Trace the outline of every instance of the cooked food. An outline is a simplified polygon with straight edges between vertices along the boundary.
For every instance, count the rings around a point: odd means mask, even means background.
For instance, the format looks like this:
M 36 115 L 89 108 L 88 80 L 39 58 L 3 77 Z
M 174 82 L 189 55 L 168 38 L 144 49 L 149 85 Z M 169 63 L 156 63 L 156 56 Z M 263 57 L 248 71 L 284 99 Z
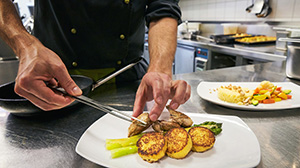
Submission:
M 173 121 L 158 120 L 156 121 L 152 124 L 152 128 L 157 132 L 162 132 L 167 131 L 173 128 L 177 128 L 181 127 L 178 123 Z
M 240 34 L 236 34 L 230 37 L 236 37 L 234 38 L 241 37 L 247 37 L 252 36 L 252 35 L 245 33 L 238 33 Z
M 170 113 L 170 119 L 175 122 L 178 122 L 176 123 L 180 124 L 180 126 L 184 127 L 188 127 L 192 126 L 193 122 L 191 118 L 186 115 L 185 114 L 178 111 L 176 111 L 172 109 L 168 106 L 166 107 Z
M 136 145 L 136 143 L 138 140 L 143 134 L 140 134 L 126 138 L 114 139 L 106 139 L 106 148 L 107 150 L 111 150 L 123 147 L 131 146 Z
M 217 123 L 213 121 L 208 121 L 204 122 L 200 124 L 194 124 L 192 127 L 200 126 L 205 127 L 211 130 L 214 134 L 215 135 L 217 135 L 221 133 L 222 131 L 222 123 Z
M 258 87 L 254 90 L 253 99 L 252 97 L 251 103 L 256 106 L 260 103 L 266 104 L 270 104 L 284 100 L 290 99 L 292 98 L 291 91 L 292 90 L 285 89 L 287 90 L 282 90 L 282 88 L 277 86 L 274 86 L 274 84 L 268 81 L 262 81 Z
M 255 90 L 251 90 L 247 88 L 243 88 L 240 86 L 234 86 L 230 84 L 230 85 L 226 86 L 222 86 L 217 89 L 218 93 L 218 98 L 224 101 L 231 103 L 236 103 L 240 105 L 247 105 L 251 104 L 255 106 L 256 106 L 260 103 L 266 104 L 270 104 L 283 100 L 292 99 L 291 90 L 288 89 L 282 90 L 282 87 L 275 86 L 274 84 L 269 81 L 262 81 L 257 87 Z
M 240 39 L 236 39 L 235 41 L 247 43 L 251 43 L 264 42 L 272 41 L 276 41 L 276 37 L 272 37 L 266 36 L 260 35 L 262 36 L 245 37 Z
M 150 163 L 155 162 L 164 157 L 167 149 L 167 141 L 166 141 L 164 136 L 162 133 L 154 132 L 149 132 L 147 133 L 146 133 L 137 141 L 138 153 L 141 158 L 146 161 Z
M 222 86 L 218 88 L 218 98 L 224 101 L 231 103 L 244 104 L 248 104 L 253 95 L 254 91 L 247 88 L 243 88 L 240 86 L 234 86 L 230 84 L 227 86 Z
M 192 151 L 197 152 L 204 152 L 210 149 L 214 146 L 215 141 L 215 137 L 212 131 L 211 131 L 207 128 L 203 127 L 199 126 L 201 127 L 192 127 L 188 132 L 188 133 L 191 137 L 192 141 Z
M 131 124 L 128 129 L 128 137 L 129 137 L 139 134 L 151 126 L 152 122 L 149 117 L 149 113 L 143 113 L 137 117 L 139 119 L 146 122 L 147 124 L 146 126 L 142 126 L 140 122 L 136 120 L 134 120 Z
M 123 156 L 136 153 L 138 149 L 136 145 L 131 145 L 133 146 L 128 146 L 117 148 L 111 150 L 111 157 L 114 158 L 122 157 Z
M 167 141 L 167 149 L 166 153 L 169 157 L 177 159 L 181 159 L 186 157 L 191 150 L 193 143 L 192 145 L 192 140 L 190 136 L 187 131 L 183 128 L 174 128 L 170 130 L 165 134 L 165 137 Z

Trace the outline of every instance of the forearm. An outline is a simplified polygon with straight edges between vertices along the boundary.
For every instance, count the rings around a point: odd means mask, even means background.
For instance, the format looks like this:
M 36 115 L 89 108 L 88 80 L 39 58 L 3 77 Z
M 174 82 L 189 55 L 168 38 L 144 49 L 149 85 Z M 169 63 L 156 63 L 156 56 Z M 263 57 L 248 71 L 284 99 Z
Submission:
M 177 20 L 176 20 L 172 18 L 162 18 L 162 19 L 150 23 L 149 28 L 149 40 L 148 38 L 149 46 L 150 64 L 148 70 L 148 72 L 159 72 L 164 73 L 172 77 L 172 65 L 174 58 L 175 53 L 177 44 Z
M 35 38 L 28 33 L 24 27 L 13 4 L 10 0 L 0 0 L 0 36 L 13 50 L 16 54 L 19 54 L 20 50 L 25 47 L 31 44 Z

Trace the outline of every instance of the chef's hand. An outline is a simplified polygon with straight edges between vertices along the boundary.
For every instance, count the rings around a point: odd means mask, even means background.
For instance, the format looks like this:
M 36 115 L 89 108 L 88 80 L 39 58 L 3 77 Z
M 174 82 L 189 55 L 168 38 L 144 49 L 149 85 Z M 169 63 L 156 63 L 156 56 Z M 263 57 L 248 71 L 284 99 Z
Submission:
M 160 116 L 168 101 L 168 99 L 172 99 L 169 106 L 173 109 L 178 109 L 179 105 L 185 103 L 190 97 L 191 93 L 191 89 L 190 85 L 186 82 L 182 80 L 177 80 L 173 81 L 169 75 L 163 73 L 155 72 L 146 73 L 141 82 L 137 91 L 134 105 L 133 116 L 136 117 L 143 113 L 146 102 L 154 99 L 155 103 L 153 107 L 150 112 L 150 119 L 155 122 L 159 116 Z
M 24 44 L 25 46 L 21 49 L 18 50 L 18 55 L 20 60 L 18 74 L 16 79 L 15 88 L 15 92 L 21 96 L 26 98 L 34 104 L 40 108 L 44 110 L 52 110 L 59 109 L 63 107 L 68 105 L 74 101 L 71 97 L 65 96 L 50 89 L 45 83 L 46 82 L 50 85 L 59 86 L 63 87 L 69 95 L 80 95 L 83 93 L 80 89 L 72 79 L 69 74 L 64 64 L 57 54 L 50 50 L 44 46 L 36 38 L 29 44 Z

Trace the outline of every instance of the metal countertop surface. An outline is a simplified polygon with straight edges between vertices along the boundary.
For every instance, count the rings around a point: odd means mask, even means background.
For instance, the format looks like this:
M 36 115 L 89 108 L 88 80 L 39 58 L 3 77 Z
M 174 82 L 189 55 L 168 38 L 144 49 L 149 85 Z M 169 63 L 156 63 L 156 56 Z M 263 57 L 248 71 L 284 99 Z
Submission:
M 178 46 L 179 45 L 184 45 L 203 48 L 206 48 L 213 52 L 221 53 L 226 54 L 237 56 L 241 56 L 245 58 L 248 58 L 256 60 L 273 61 L 283 61 L 285 60 L 287 55 L 287 51 L 281 50 L 277 50 L 275 46 L 275 44 L 245 45 L 237 44 L 218 44 L 204 40 L 197 41 L 195 40 L 181 39 L 177 39 Z
M 228 115 L 234 115 L 239 117 L 250 127 L 257 137 L 261 148 L 261 161 L 258 167 L 269 168 L 300 167 L 300 109 L 296 109 L 273 111 L 262 111 L 250 112 L 231 109 L 213 104 L 201 99 L 196 92 L 196 88 L 201 81 L 230 82 L 259 82 L 263 80 L 268 80 L 272 82 L 286 82 L 291 81 L 299 85 L 300 81 L 291 80 L 285 76 L 285 62 L 280 61 L 260 64 L 242 66 L 185 74 L 174 75 L 174 79 L 182 79 L 187 81 L 192 87 L 192 94 L 190 100 L 179 108 L 178 111 L 187 112 Z M 105 114 L 84 105 L 79 104 L 73 107 L 53 113 L 47 113 L 43 115 L 28 117 L 17 117 L 0 108 L 0 167 L 20 167 L 24 168 L 47 167 L 83 167 L 87 168 L 92 167 L 101 167 L 79 156 L 75 151 L 75 147 L 79 139 L 86 129 L 94 122 Z M 132 83 L 125 83 L 121 85 L 109 85 L 101 86 L 88 96 L 99 101 L 103 104 L 112 106 L 120 110 L 132 111 L 136 89 L 138 88 L 139 82 Z

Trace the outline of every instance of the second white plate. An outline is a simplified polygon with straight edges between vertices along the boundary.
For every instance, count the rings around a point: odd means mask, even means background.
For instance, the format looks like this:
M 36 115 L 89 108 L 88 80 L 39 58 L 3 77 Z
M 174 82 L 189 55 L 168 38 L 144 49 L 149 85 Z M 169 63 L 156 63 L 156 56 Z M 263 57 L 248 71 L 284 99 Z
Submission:
M 197 92 L 199 96 L 205 100 L 209 101 L 213 103 L 231 108 L 245 110 L 250 110 L 254 111 L 259 110 L 280 110 L 285 109 L 300 108 L 300 86 L 290 82 L 271 82 L 275 85 L 279 87 L 282 87 L 282 89 L 288 89 L 292 90 L 291 95 L 292 95 L 292 99 L 280 101 L 273 104 L 262 104 L 262 103 L 257 106 L 249 105 L 248 106 L 244 105 L 240 105 L 223 101 L 218 98 L 217 91 L 216 89 L 221 86 L 227 86 L 230 84 L 237 86 L 245 87 L 253 90 L 261 83 L 259 82 L 201 82 L 198 86 L 197 88 Z

